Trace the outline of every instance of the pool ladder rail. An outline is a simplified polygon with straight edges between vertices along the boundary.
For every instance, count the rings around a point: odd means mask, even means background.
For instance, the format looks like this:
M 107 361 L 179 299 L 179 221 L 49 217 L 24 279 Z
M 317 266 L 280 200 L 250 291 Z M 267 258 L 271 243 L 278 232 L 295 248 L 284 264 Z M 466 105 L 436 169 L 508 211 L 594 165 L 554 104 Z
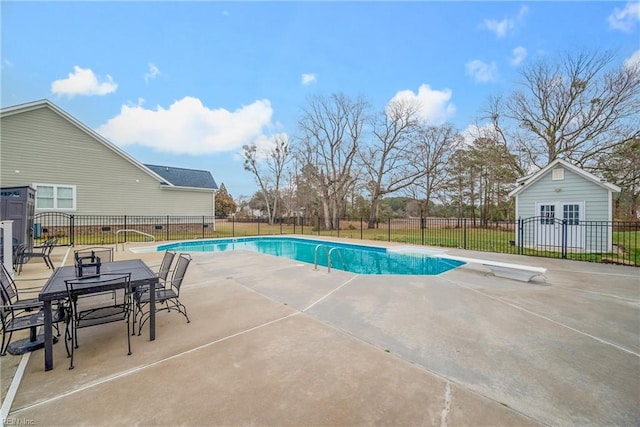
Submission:
M 330 250 L 325 244 L 318 244 L 314 250 L 314 270 L 318 271 L 318 253 L 321 248 L 324 249 L 327 256 L 327 261 L 328 273 L 332 272 L 331 271 L 332 259 L 332 253 L 335 252 L 339 257 L 345 270 L 346 270 L 346 265 L 343 257 L 338 247 L 332 247 Z
M 151 238 L 151 242 L 155 242 L 155 236 L 152 235 L 147 233 L 142 232 L 138 230 L 132 229 L 120 229 L 115 232 L 116 238 L 116 246 L 115 244 L 116 251 L 118 251 L 119 239 L 119 234 L 122 233 L 134 233 L 140 235 Z M 129 242 L 126 241 L 126 236 L 125 234 L 125 239 L 122 243 L 122 251 L 126 250 L 125 249 L 125 244 Z

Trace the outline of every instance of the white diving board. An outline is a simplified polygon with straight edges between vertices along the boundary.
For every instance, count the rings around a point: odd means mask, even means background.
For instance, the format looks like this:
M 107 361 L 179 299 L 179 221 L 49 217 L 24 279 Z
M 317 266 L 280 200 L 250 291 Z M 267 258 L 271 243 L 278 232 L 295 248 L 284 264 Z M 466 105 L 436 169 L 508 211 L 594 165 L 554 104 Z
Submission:
M 546 273 L 547 269 L 546 268 L 517 264 L 463 257 L 449 255 L 444 256 L 448 258 L 465 262 L 470 263 L 480 264 L 490 269 L 495 276 L 528 282 L 535 277 Z

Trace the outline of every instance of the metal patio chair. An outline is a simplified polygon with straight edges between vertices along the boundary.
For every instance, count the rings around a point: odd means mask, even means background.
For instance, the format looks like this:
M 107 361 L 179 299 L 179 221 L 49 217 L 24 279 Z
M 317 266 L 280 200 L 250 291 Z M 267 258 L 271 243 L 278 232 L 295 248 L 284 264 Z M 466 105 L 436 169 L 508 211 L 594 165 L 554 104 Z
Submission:
M 52 251 L 56 245 L 57 241 L 57 238 L 48 238 L 40 247 L 34 247 L 34 249 L 39 249 L 39 251 L 25 252 L 22 253 L 23 260 L 20 264 L 18 274 L 21 273 L 22 267 L 23 264 L 34 258 L 42 258 L 47 268 L 54 269 L 54 266 L 50 256 Z
M 130 321 L 132 306 L 130 274 L 107 274 L 96 276 L 65 281 L 69 303 L 69 309 L 67 320 L 66 337 L 65 341 L 67 353 L 70 358 L 70 364 L 69 369 L 74 369 L 74 349 L 79 347 L 78 342 L 78 330 L 84 328 L 122 321 L 126 322 L 127 328 L 127 337 L 128 355 L 132 355 L 130 342 L 131 328 Z
M 158 273 L 159 284 L 163 286 L 165 285 L 168 277 L 171 270 L 171 266 L 177 253 L 169 251 L 165 251 L 161 264 L 159 268 Z
M 5 356 L 8 349 L 14 332 L 21 330 L 30 329 L 30 342 L 36 342 L 36 328 L 44 325 L 44 312 L 42 311 L 43 303 L 37 298 L 21 298 L 15 283 L 4 265 L 0 263 L 0 317 L 2 329 L 2 343 L 0 347 L 0 356 Z M 64 316 L 64 311 L 61 307 L 53 311 L 53 320 L 58 336 L 60 335 L 58 326 L 58 322 L 62 321 Z M 36 292 L 33 289 L 28 292 Z
M 13 247 L 13 270 L 16 274 L 20 274 L 22 268 L 22 264 L 26 261 L 24 255 L 26 251 L 26 244 L 21 243 Z
M 190 322 L 186 308 L 179 300 L 180 289 L 191 260 L 190 254 L 180 253 L 170 279 L 165 282 L 164 287 L 160 287 L 156 288 L 156 312 L 164 310 L 170 311 L 175 309 L 184 316 L 189 324 Z M 134 299 L 136 307 L 136 317 L 139 316 L 138 335 L 140 335 L 143 326 L 150 316 L 149 310 L 144 311 L 150 300 L 149 288 L 134 292 Z M 157 308 L 161 304 L 165 306 Z

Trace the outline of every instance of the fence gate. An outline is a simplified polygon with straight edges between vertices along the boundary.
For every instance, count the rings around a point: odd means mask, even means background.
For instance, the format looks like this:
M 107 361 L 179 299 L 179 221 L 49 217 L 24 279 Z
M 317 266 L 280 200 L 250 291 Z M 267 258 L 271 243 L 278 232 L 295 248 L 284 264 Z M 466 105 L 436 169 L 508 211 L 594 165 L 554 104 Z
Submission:
M 57 246 L 74 245 L 74 215 L 57 212 L 42 212 L 34 215 L 34 241 L 38 242 L 46 239 L 50 237 L 57 237 Z
M 546 216 L 532 217 L 518 220 L 518 241 L 519 253 L 522 254 L 525 248 L 530 249 L 554 252 L 558 252 L 564 260 L 567 258 L 567 252 L 569 248 L 582 248 L 584 243 L 583 240 L 583 231 L 578 221 L 571 218 L 563 219 L 556 218 L 552 215 L 544 215 Z

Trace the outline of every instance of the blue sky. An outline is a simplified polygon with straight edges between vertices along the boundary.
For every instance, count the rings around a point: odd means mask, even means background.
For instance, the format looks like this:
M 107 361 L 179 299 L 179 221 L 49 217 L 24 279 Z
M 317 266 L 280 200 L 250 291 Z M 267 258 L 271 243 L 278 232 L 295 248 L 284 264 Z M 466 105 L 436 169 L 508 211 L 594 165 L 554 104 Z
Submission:
M 517 87 L 518 73 L 529 61 L 557 57 L 571 51 L 616 50 L 616 65 L 640 59 L 640 2 L 428 2 L 337 2 L 266 2 L 17 2 L 1 0 L 1 106 L 5 107 L 47 98 L 143 163 L 209 170 L 219 184 L 223 182 L 233 197 L 252 195 L 257 189 L 250 174 L 243 169 L 240 153 L 243 144 L 265 145 L 275 133 L 295 134 L 300 110 L 311 96 L 337 93 L 366 97 L 378 112 L 395 96 L 415 97 L 422 103 L 424 119 L 433 124 L 449 122 L 462 131 L 475 124 L 489 96 L 508 94 Z

